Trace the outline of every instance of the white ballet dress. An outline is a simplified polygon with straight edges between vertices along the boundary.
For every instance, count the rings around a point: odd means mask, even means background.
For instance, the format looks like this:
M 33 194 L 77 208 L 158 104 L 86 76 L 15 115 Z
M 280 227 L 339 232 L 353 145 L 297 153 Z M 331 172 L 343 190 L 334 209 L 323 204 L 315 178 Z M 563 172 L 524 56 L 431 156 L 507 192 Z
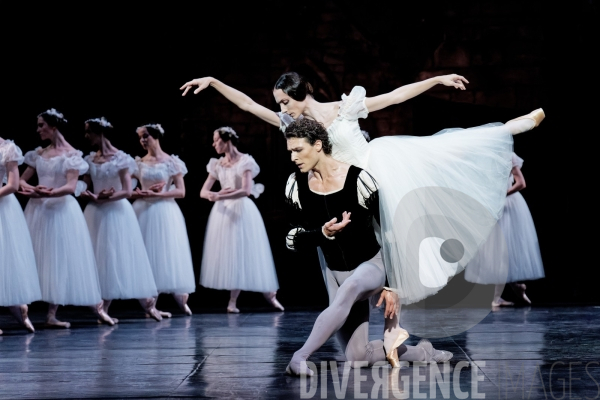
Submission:
M 370 172 L 379 183 L 381 226 L 378 235 L 382 248 L 382 254 L 390 287 L 397 291 L 404 304 L 414 303 L 436 293 L 445 286 L 450 278 L 463 270 L 485 240 L 502 214 L 506 195 L 506 181 L 511 171 L 512 135 L 502 124 L 492 124 L 466 129 L 460 128 L 445 130 L 436 135 L 420 137 L 399 135 L 379 137 L 367 143 L 357 120 L 368 116 L 368 110 L 365 104 L 366 90 L 356 85 L 348 96 L 342 95 L 337 118 L 327 129 L 332 145 L 332 157 L 338 161 L 357 166 Z M 282 131 L 293 121 L 289 115 L 280 113 Z M 444 258 L 443 249 L 448 244 L 446 253 L 451 256 Z
M 12 306 L 30 303 L 42 299 L 34 254 L 29 232 L 22 209 L 14 194 L 0 197 L 0 306 Z M 19 165 L 23 163 L 24 158 L 19 147 L 9 140 L 0 140 L 0 188 L 6 183 L 7 178 L 6 163 L 16 161 Z
M 139 198 L 132 204 L 138 219 L 158 292 L 178 294 L 191 293 L 195 291 L 195 279 L 188 236 L 184 217 L 174 198 Z M 164 182 L 163 193 L 171 188 L 175 176 L 179 174 L 185 175 L 187 171 L 186 164 L 173 154 L 169 159 L 162 162 L 152 163 L 143 162 L 141 158 L 136 157 L 137 170 L 135 174 L 144 190 L 154 184 Z
M 498 228 L 479 250 L 478 254 L 468 265 L 465 272 L 465 280 L 475 283 L 484 284 L 501 284 L 540 279 L 545 277 L 536 230 L 530 211 L 525 200 L 519 191 L 507 196 L 503 214 L 498 223 Z M 521 169 L 524 161 L 513 152 L 512 160 L 514 167 Z M 512 187 L 514 179 L 511 173 L 508 188 Z
M 92 201 L 86 206 L 84 214 L 89 230 L 96 257 L 96 262 L 100 283 L 102 298 L 106 300 L 121 299 L 139 299 L 153 297 L 158 295 L 146 249 L 136 215 L 130 202 L 124 198 L 119 200 L 103 203 L 96 203 Z M 126 169 L 130 175 L 136 171 L 137 165 L 133 158 L 122 151 L 118 151 L 109 161 L 98 164 L 94 162 L 96 152 L 91 152 L 85 159 L 89 166 L 89 173 L 93 183 L 93 189 L 96 194 L 104 189 L 108 190 L 113 187 L 115 191 L 120 191 L 122 187 L 119 172 Z
M 207 288 L 231 290 L 241 290 L 259 292 L 275 292 L 279 287 L 270 245 L 262 217 L 253 201 L 247 197 L 234 199 L 220 200 L 213 205 L 207 224 L 201 268 L 200 284 Z M 225 167 L 222 163 L 223 158 L 210 160 L 207 166 L 208 174 L 220 182 L 222 188 L 242 189 L 242 179 L 245 172 L 249 170 L 253 179 L 261 170 L 251 155 L 244 154 L 234 165 Z M 264 189 L 264 185 L 252 183 L 252 194 L 256 199 Z
M 30 198 L 24 212 L 31 237 L 36 258 L 42 296 L 42 300 L 56 305 L 94 305 L 101 302 L 100 288 L 93 249 L 88 230 L 81 208 L 73 196 L 67 195 L 53 198 Z M 36 169 L 39 184 L 51 188 L 59 188 L 67 183 L 66 172 L 75 169 L 80 175 L 88 171 L 88 164 L 83 160 L 81 151 L 73 150 L 58 156 L 46 158 L 41 155 L 43 149 L 40 147 L 25 154 L 25 163 Z M 81 184 L 77 187 L 81 191 Z

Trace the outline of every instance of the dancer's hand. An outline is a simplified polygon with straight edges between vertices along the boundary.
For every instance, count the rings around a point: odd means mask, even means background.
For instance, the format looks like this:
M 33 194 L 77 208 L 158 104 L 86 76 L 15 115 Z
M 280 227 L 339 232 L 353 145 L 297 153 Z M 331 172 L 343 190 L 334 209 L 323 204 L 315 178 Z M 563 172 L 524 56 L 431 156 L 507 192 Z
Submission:
M 218 194 L 222 195 L 231 193 L 235 191 L 235 189 L 227 187 L 222 189 L 218 192 Z
M 333 219 L 325 223 L 323 227 L 323 230 L 326 235 L 331 237 L 340 232 L 351 222 L 350 217 L 351 213 L 347 212 L 343 212 L 343 219 L 337 224 L 337 218 L 333 218 Z
M 385 299 L 385 309 L 384 314 L 385 318 L 393 319 L 392 318 L 399 313 L 400 302 L 397 293 L 390 290 L 383 290 L 381 294 L 378 302 L 375 306 L 380 307 Z
M 32 187 L 27 187 L 21 186 L 20 190 L 19 190 L 16 192 L 20 194 L 31 198 L 39 198 L 41 197 L 39 193 L 35 191 L 36 190 Z
M 42 185 L 39 185 L 35 187 L 35 193 L 36 191 L 39 195 L 39 197 L 52 197 L 53 195 L 53 188 L 49 188 Z
M 457 88 L 457 89 L 466 90 L 465 85 L 469 83 L 467 79 L 462 76 L 455 74 L 450 74 L 448 75 L 444 75 L 439 77 L 441 83 L 446 86 L 451 86 Z
M 214 78 L 210 77 L 203 77 L 205 78 L 200 78 L 192 80 L 184 84 L 180 89 L 180 90 L 184 90 L 182 96 L 185 96 L 188 92 L 191 89 L 195 86 L 198 86 L 194 91 L 193 93 L 196 94 L 205 89 L 210 85 L 211 81 Z
M 214 192 L 209 192 L 207 195 L 207 199 L 212 202 L 215 202 L 220 200 L 220 193 Z
M 111 197 L 115 192 L 115 190 L 112 186 L 109 190 L 104 189 L 99 192 L 95 199 L 97 200 L 100 199 L 107 199 Z
M 166 184 L 166 182 L 161 182 L 154 184 L 149 187 L 148 190 L 152 191 L 157 193 L 162 192 L 163 189 Z
M 85 191 L 80 194 L 81 199 L 82 198 L 86 198 L 90 200 L 97 201 L 98 197 L 97 195 L 88 190 Z

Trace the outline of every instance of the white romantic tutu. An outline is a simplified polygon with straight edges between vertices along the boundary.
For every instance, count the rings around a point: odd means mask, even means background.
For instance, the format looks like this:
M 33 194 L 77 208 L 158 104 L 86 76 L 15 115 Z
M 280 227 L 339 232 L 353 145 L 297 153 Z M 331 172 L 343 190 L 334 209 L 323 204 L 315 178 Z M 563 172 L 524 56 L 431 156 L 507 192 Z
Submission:
M 95 254 L 101 288 L 102 298 L 107 300 L 118 299 L 146 298 L 157 296 L 157 290 L 152 271 L 136 216 L 130 203 L 125 198 L 118 201 L 101 204 L 89 203 L 84 212 Z
M 211 211 L 207 224 L 201 270 L 200 284 L 207 288 L 233 290 L 238 289 L 247 291 L 264 292 L 276 291 L 279 287 L 270 246 L 262 218 L 255 204 L 248 197 L 238 199 L 217 201 Z
M 100 288 L 93 249 L 87 226 L 80 207 L 76 200 L 70 195 L 54 198 L 30 199 L 25 209 L 25 216 L 31 237 L 36 258 L 42 294 L 42 300 L 50 303 L 64 305 L 94 305 L 101 302 Z
M 545 277 L 537 235 L 530 211 L 522 195 L 518 192 L 508 196 L 503 215 L 498 224 L 498 234 L 492 235 L 480 249 L 478 254 L 469 264 L 465 273 L 465 279 L 470 282 L 482 284 L 500 284 L 539 279 Z M 508 270 L 506 273 L 506 264 L 508 260 Z
M 191 293 L 195 291 L 195 280 L 188 237 L 184 217 L 179 207 L 174 199 L 138 199 L 132 204 L 137 216 L 148 254 L 158 292 L 179 294 L 186 293 Z
M 30 303 L 42 299 L 36 263 L 30 236 L 21 207 L 14 195 L 0 196 L 0 306 L 11 306 Z

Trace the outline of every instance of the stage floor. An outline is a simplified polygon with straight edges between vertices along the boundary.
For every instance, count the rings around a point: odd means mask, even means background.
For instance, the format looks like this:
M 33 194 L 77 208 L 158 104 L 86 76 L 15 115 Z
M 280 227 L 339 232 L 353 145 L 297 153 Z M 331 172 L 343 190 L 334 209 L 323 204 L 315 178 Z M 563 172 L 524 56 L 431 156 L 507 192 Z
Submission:
M 0 326 L 4 333 L 0 338 L 0 399 L 93 398 L 212 398 L 277 399 L 312 398 L 476 398 L 494 399 L 600 398 L 600 307 L 588 306 L 501 309 L 491 313 L 480 323 L 466 332 L 450 337 L 431 340 L 435 347 L 453 352 L 455 356 L 448 365 L 412 365 L 395 371 L 386 366 L 351 370 L 342 361 L 342 354 L 332 338 L 310 358 L 320 372 L 312 380 L 286 376 L 284 370 L 294 351 L 306 340 L 318 311 L 257 312 L 234 315 L 199 313 L 191 317 L 178 316 L 159 322 L 144 318 L 142 313 L 114 311 L 121 323 L 114 327 L 98 325 L 85 308 L 59 310 L 59 318 L 73 322 L 70 330 L 43 329 L 43 314 L 32 314 L 32 320 L 38 329 L 35 334 L 26 334 L 4 311 L 0 318 Z M 381 312 L 372 316 L 371 339 L 381 338 L 383 318 Z M 427 318 L 426 311 L 414 310 L 412 316 Z M 418 339 L 412 335 L 406 344 L 416 344 Z M 459 309 L 456 313 L 470 313 Z

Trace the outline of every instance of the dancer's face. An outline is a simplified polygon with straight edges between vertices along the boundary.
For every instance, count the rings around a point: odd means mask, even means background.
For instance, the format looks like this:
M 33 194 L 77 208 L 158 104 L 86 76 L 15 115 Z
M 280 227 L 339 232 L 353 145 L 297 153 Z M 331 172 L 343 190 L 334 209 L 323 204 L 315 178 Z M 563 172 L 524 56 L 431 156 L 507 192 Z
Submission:
M 140 142 L 141 146 L 146 150 L 150 148 L 154 148 L 156 145 L 158 141 L 155 139 L 150 135 L 145 127 L 141 127 L 136 130 L 136 132 L 138 135 Z
M 37 124 L 37 132 L 40 136 L 42 140 L 50 140 L 54 137 L 56 129 L 55 127 L 50 127 L 43 118 L 44 117 L 38 117 Z
M 300 101 L 295 100 L 281 90 L 281 89 L 277 89 L 272 92 L 276 101 L 280 106 L 281 112 L 289 115 L 296 120 L 303 112 L 306 106 L 306 100 Z
M 100 144 L 101 140 L 101 135 L 99 135 L 93 132 L 90 128 L 88 123 L 86 123 L 85 126 L 85 137 L 90 143 L 91 144 L 95 146 Z
M 214 131 L 213 136 L 213 143 L 212 145 L 215 149 L 218 154 L 223 154 L 226 152 L 228 145 L 227 147 L 227 142 L 223 141 L 220 136 L 218 131 Z
M 322 143 L 319 139 L 312 146 L 306 138 L 289 138 L 287 141 L 287 147 L 291 154 L 291 161 L 295 163 L 302 173 L 306 173 L 315 167 L 324 154 L 322 150 Z

